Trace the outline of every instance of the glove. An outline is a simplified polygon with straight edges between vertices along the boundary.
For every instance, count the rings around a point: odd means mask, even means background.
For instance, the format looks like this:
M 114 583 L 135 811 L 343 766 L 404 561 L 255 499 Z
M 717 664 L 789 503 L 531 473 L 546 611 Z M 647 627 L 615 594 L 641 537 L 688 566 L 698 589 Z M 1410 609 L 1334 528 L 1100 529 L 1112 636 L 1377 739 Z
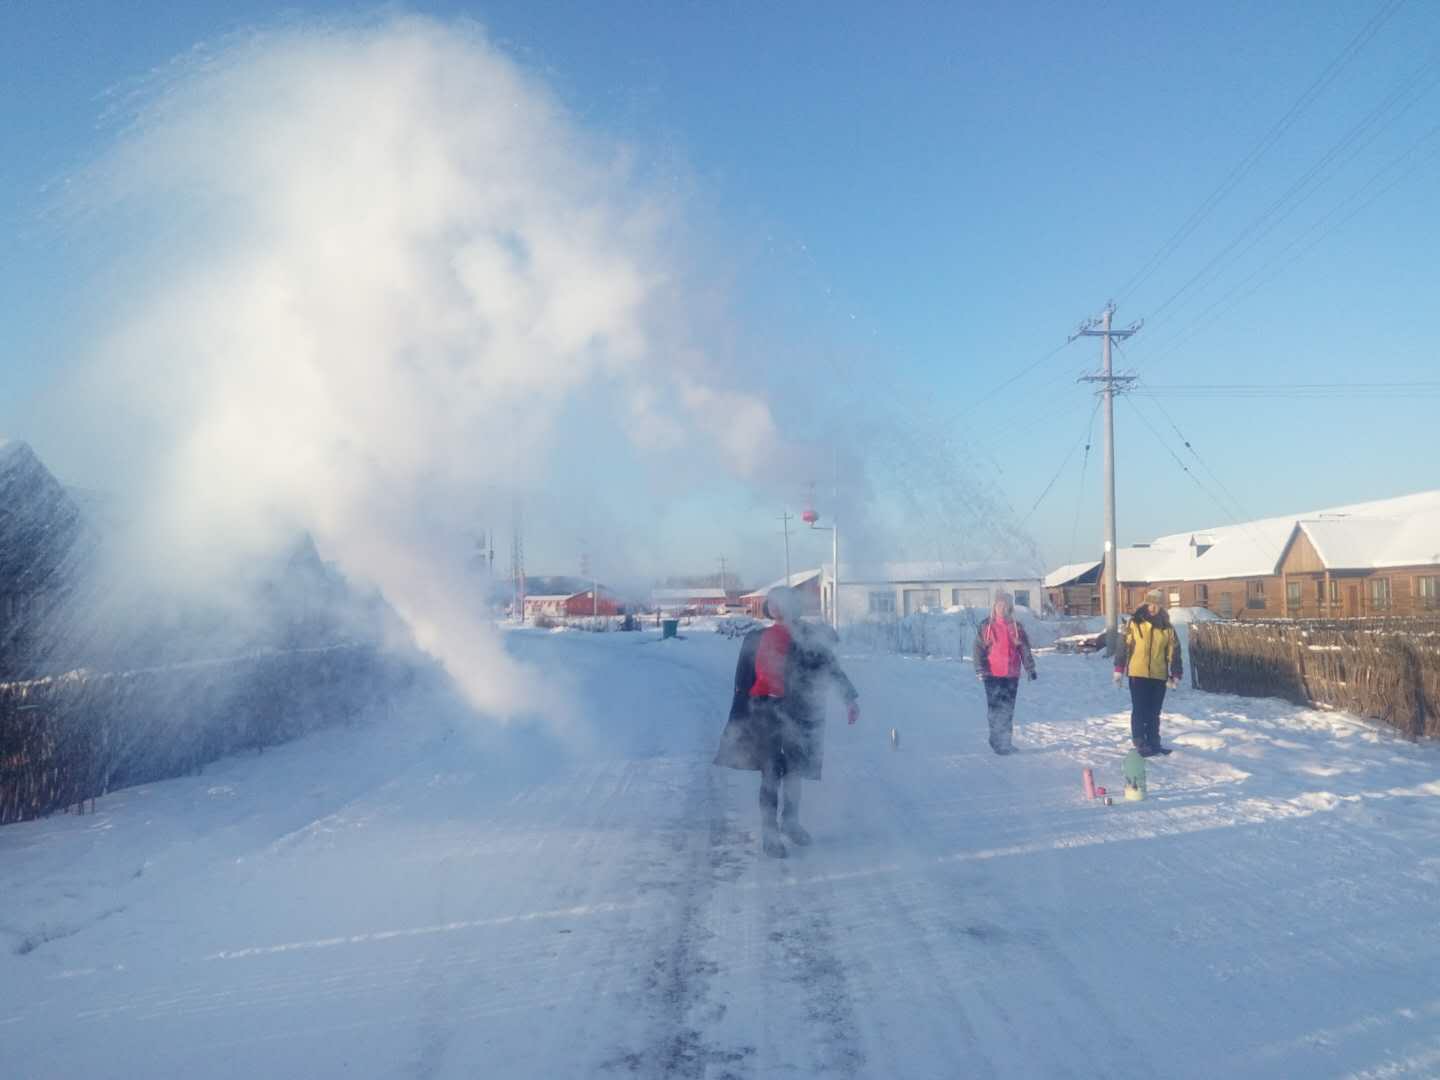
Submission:
M 857 702 L 851 702 L 848 707 L 847 712 L 847 721 L 849 725 L 853 725 L 857 723 L 860 715 L 860 710 Z
M 1035 681 L 1038 677 L 1037 671 L 1031 671 L 1027 674 L 1030 681 Z
M 1123 676 L 1121 671 L 1117 670 L 1113 672 L 1113 683 L 1117 688 L 1121 685 Z

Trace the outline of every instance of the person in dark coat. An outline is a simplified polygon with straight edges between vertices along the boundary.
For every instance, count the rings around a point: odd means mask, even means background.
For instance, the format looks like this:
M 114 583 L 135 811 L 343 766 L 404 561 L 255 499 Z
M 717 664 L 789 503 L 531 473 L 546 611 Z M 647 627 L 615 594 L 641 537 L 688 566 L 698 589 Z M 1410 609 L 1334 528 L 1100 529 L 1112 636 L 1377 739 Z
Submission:
M 1013 599 L 1008 592 L 998 592 L 991 613 L 979 626 L 973 651 L 976 674 L 985 687 L 990 746 L 997 755 L 1013 754 L 1013 717 L 1022 667 L 1032 681 L 1037 678 L 1033 653 L 1024 628 L 1015 617 Z
M 798 591 L 782 586 L 771 590 L 764 611 L 775 622 L 769 627 L 752 631 L 743 640 L 737 665 L 731 710 L 713 763 L 734 769 L 759 771 L 763 851 L 771 857 L 785 857 L 786 851 L 781 835 L 800 846 L 812 840 L 799 821 L 802 779 L 818 780 L 821 776 L 826 692 L 833 688 L 847 704 L 848 723 L 855 724 L 859 716 L 858 693 L 835 659 L 833 631 L 800 619 L 801 601 Z

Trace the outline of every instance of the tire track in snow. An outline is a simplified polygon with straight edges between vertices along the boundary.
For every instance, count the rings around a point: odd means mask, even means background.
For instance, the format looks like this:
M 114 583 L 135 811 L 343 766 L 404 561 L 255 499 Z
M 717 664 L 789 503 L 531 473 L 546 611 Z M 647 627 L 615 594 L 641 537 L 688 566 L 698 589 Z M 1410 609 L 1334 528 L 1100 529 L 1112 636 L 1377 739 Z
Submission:
M 858 1026 L 856 1010 L 845 965 L 841 963 L 833 922 L 826 904 L 809 904 L 803 909 L 797 901 L 795 890 L 778 890 L 769 906 L 769 919 L 774 928 L 768 933 L 770 976 L 767 982 L 792 986 L 797 990 L 816 1058 L 811 1071 L 822 1077 L 860 1077 L 867 1063 L 867 1055 L 857 1035 Z
M 744 839 L 727 812 L 724 785 L 704 753 L 692 753 L 679 815 L 666 829 L 668 837 L 661 867 L 650 864 L 635 867 L 633 877 L 666 894 L 671 901 L 659 908 L 675 912 L 668 925 L 660 928 L 645 964 L 639 1003 L 650 1013 L 649 1030 L 641 1047 L 621 1050 L 603 1063 L 605 1070 L 643 1076 L 736 1080 L 748 1074 L 747 1063 L 755 1053 L 753 1045 L 723 1046 L 708 1038 L 705 1031 L 723 1019 L 727 1007 L 710 995 L 710 982 L 720 969 L 712 946 L 716 937 L 711 916 L 719 884 L 739 878 L 745 865 L 739 849 Z M 688 711 L 708 737 L 715 696 L 711 683 L 687 672 Z M 661 871 L 658 882 L 647 879 L 656 869 Z

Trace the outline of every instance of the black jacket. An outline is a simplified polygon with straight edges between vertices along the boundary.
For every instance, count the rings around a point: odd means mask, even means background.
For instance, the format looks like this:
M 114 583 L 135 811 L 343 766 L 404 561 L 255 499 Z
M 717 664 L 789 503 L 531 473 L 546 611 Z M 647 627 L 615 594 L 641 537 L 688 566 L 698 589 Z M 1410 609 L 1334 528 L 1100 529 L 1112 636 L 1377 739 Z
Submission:
M 755 657 L 764 629 L 752 631 L 744 637 L 738 659 L 730 711 L 714 764 L 744 770 L 760 770 L 767 754 L 783 754 L 786 772 L 812 779 L 819 779 L 823 760 L 823 724 L 826 692 L 833 687 L 847 704 L 858 700 L 858 693 L 835 659 L 830 629 L 801 621 L 791 625 L 792 643 L 785 669 L 785 697 L 775 700 L 754 700 L 749 695 L 755 681 Z

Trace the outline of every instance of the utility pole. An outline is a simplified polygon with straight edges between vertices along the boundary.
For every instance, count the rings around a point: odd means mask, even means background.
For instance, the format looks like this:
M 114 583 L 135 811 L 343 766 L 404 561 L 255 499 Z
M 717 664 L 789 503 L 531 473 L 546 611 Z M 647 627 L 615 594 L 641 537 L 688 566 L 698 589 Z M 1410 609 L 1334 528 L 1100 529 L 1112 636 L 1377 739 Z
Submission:
M 598 619 L 598 580 L 593 570 L 589 553 L 582 553 L 581 560 L 581 576 L 590 579 L 592 583 L 592 618 Z
M 789 526 L 792 517 L 787 510 L 782 515 L 782 520 L 784 532 L 785 566 L 785 583 L 788 588 L 792 572 L 791 568 Z
M 1081 381 L 1101 384 L 1105 414 L 1104 481 L 1104 557 L 1106 632 L 1106 655 L 1114 656 L 1118 647 L 1118 559 L 1116 533 L 1116 504 L 1113 401 L 1117 388 L 1123 390 L 1135 381 L 1135 376 L 1113 374 L 1111 339 L 1128 339 L 1143 327 L 1143 319 L 1122 330 L 1111 329 L 1115 305 L 1112 299 L 1106 306 L 1099 318 L 1086 320 L 1066 342 L 1082 336 L 1102 337 L 1102 374 L 1082 377 Z
M 523 510 L 520 495 L 515 495 L 512 505 L 512 557 L 511 561 L 512 587 L 512 617 L 517 621 L 524 623 L 526 592 L 523 541 Z
M 727 589 L 727 562 L 726 557 L 722 555 L 718 559 L 720 566 L 720 588 L 724 593 Z

